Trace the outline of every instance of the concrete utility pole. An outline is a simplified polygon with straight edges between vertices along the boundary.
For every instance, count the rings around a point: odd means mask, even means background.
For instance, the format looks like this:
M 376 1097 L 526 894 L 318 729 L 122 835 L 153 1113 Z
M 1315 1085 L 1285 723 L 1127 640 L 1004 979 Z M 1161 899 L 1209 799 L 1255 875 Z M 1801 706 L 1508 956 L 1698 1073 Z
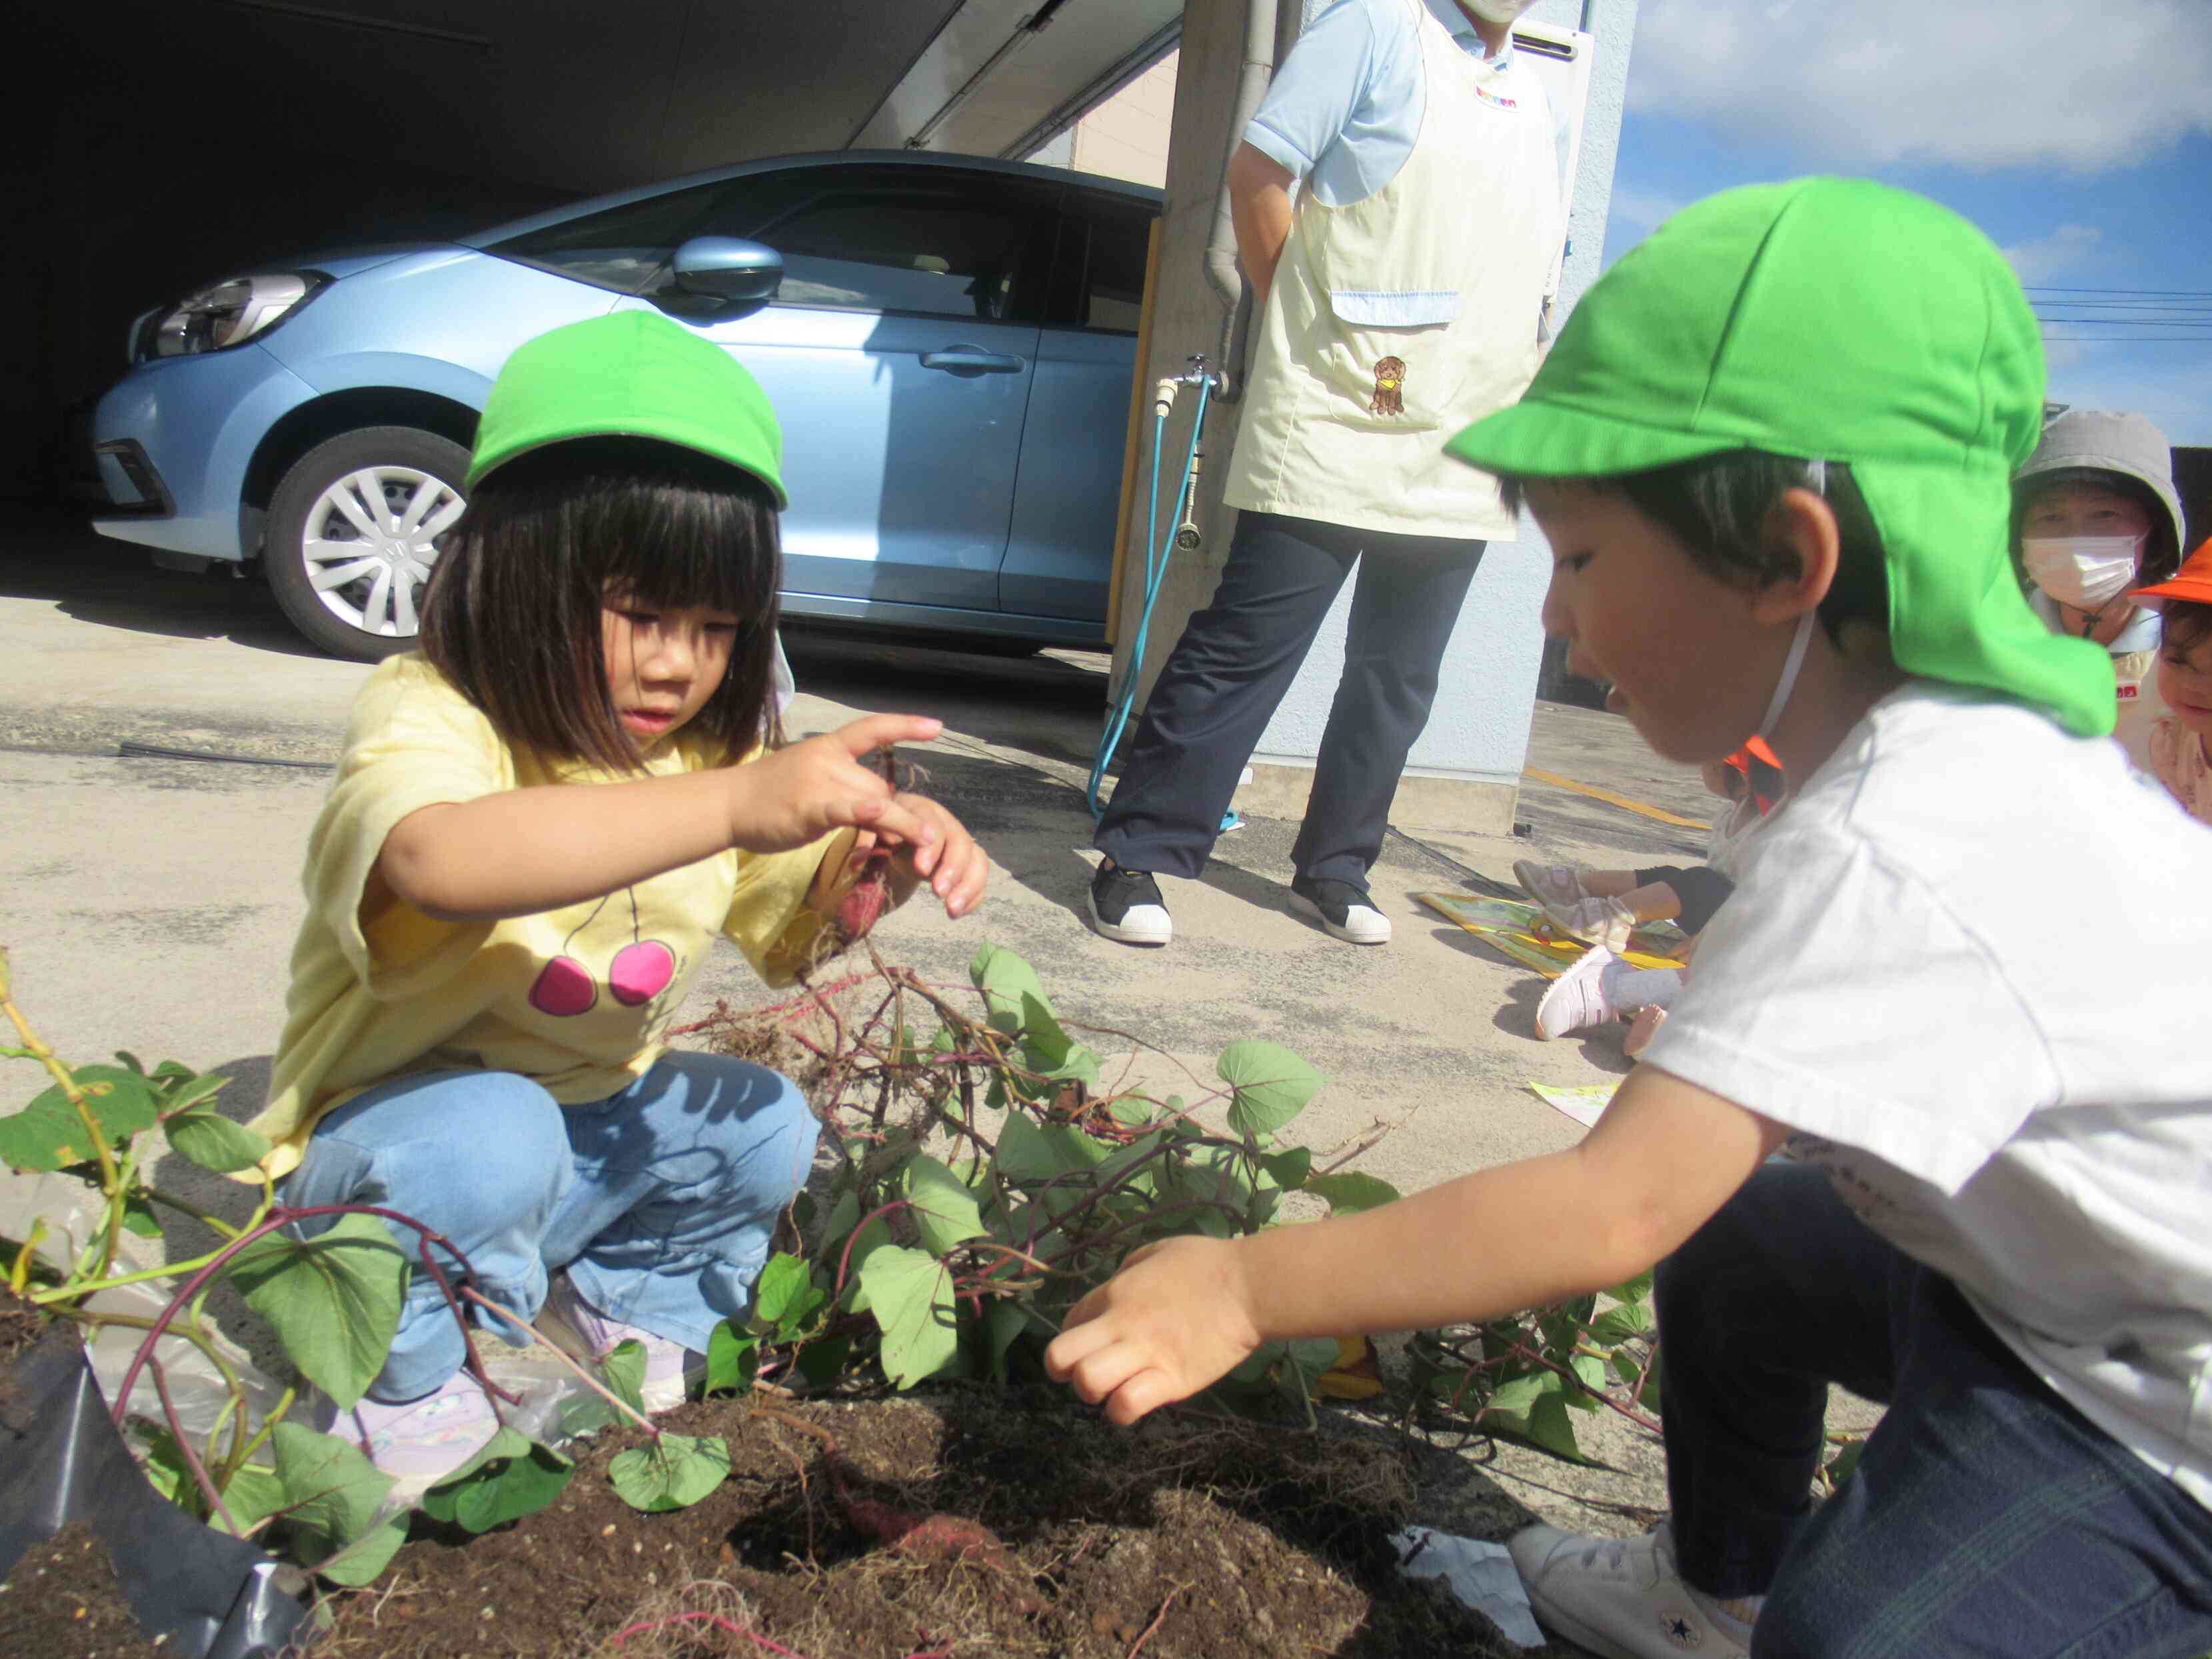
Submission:
M 1414 749 L 1392 809 L 1394 823 L 1510 834 L 1543 647 L 1539 614 L 1550 564 L 1549 549 L 1524 515 L 1517 544 L 1495 544 L 1484 559 L 1447 657 L 1431 724 Z M 1228 127 L 1244 61 L 1246 0 L 1188 0 L 1168 166 L 1158 294 L 1141 385 L 1182 370 L 1190 354 L 1216 351 L 1221 330 L 1221 304 L 1203 277 L 1203 258 L 1231 135 Z M 1559 319 L 1595 277 L 1601 256 L 1638 0 L 1540 0 L 1523 21 L 1581 29 L 1594 36 L 1592 68 L 1569 216 L 1571 246 L 1561 278 Z M 1349 582 L 1253 757 L 1254 780 L 1237 797 L 1240 807 L 1286 818 L 1302 816 L 1312 767 L 1340 671 Z M 1197 519 L 1206 538 L 1200 552 L 1176 554 L 1156 606 L 1139 683 L 1139 706 L 1190 615 L 1209 599 L 1229 545 L 1235 514 L 1220 504 L 1221 484 L 1237 429 L 1237 407 L 1227 404 L 1209 414 Z M 1127 672 L 1143 601 L 1144 488 L 1151 462 L 1149 405 L 1142 429 L 1136 516 L 1116 619 L 1115 686 Z M 1158 534 L 1171 537 L 1170 505 L 1196 400 L 1186 393 L 1169 421 Z M 1279 0 L 1279 56 L 1327 0 Z

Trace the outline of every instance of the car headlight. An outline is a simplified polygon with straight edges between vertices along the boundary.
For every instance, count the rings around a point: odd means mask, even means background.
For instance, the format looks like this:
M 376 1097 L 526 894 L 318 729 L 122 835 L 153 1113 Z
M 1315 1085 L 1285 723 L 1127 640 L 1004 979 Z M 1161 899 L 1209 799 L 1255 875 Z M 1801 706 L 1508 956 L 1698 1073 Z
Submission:
M 240 344 L 262 334 L 301 306 L 331 279 L 319 271 L 300 271 L 244 276 L 213 284 L 185 298 L 173 308 L 151 313 L 139 330 L 135 355 L 141 360 L 208 352 Z

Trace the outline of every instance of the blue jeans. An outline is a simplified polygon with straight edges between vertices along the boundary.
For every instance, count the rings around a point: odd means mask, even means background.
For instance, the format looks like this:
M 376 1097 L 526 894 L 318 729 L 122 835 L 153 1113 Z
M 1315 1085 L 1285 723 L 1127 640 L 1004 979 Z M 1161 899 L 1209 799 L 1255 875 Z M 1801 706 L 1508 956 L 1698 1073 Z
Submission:
M 1770 1163 L 1658 1270 L 1658 1318 L 1664 1353 L 1663 1416 L 1678 1563 L 1688 1583 L 1721 1598 L 1765 1593 L 1752 1651 L 1790 1659 L 2164 1656 L 2193 1659 L 2212 1649 L 2212 1513 L 2055 1395 L 1988 1328 L 1948 1279 L 1899 1252 L 1851 1215 L 1818 1168 Z M 1809 1504 L 1831 1381 L 1888 1407 L 1851 1477 L 1828 1503 Z
M 595 1103 L 562 1107 L 537 1083 L 512 1073 L 460 1069 L 410 1076 L 369 1090 L 322 1118 L 283 1196 L 295 1206 L 366 1202 L 405 1213 L 448 1237 L 475 1268 L 475 1288 L 491 1300 L 534 1319 L 553 1271 L 566 1268 L 584 1298 L 604 1315 L 702 1352 L 720 1320 L 746 1313 L 778 1217 L 807 1178 L 819 1125 L 796 1087 L 777 1073 L 738 1059 L 689 1052 L 668 1054 L 629 1088 Z M 402 1402 L 436 1389 L 463 1364 L 465 1343 L 434 1281 L 419 1268 L 419 1235 L 392 1229 L 416 1267 L 386 1363 L 369 1392 L 378 1401 Z M 503 1322 L 472 1309 L 477 1325 L 520 1344 Z

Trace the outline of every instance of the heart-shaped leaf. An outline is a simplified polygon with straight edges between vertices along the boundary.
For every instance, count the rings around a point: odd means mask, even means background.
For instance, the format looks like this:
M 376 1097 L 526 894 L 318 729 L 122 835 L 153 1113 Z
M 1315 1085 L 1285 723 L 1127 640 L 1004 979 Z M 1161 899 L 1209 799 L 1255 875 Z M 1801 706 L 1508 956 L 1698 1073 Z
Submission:
M 902 1170 L 902 1187 L 912 1208 L 909 1212 L 925 1244 L 933 1254 L 941 1255 L 985 1231 L 975 1196 L 944 1163 L 925 1155 L 916 1155 Z
M 1322 1075 L 1291 1050 L 1273 1042 L 1254 1040 L 1231 1043 L 1220 1054 L 1217 1073 L 1233 1088 L 1233 1098 L 1228 1115 L 1229 1124 L 1237 1134 L 1261 1139 L 1273 1134 L 1297 1116 L 1325 1081 Z
M 726 1321 L 715 1327 L 710 1337 L 703 1393 L 708 1395 L 749 1393 L 756 1378 L 759 1362 L 760 1339 L 750 1334 L 738 1334 Z
M 0 1118 L 0 1159 L 21 1172 L 45 1173 L 99 1157 L 99 1147 L 80 1114 L 58 1083 L 37 1096 L 21 1111 Z M 70 1073 L 99 1127 L 112 1144 L 154 1126 L 159 1114 L 146 1079 L 135 1069 L 100 1065 L 76 1066 Z
M 755 1285 L 754 1321 L 785 1340 L 805 1327 L 828 1301 L 827 1294 L 814 1284 L 811 1267 L 805 1258 L 779 1252 L 768 1261 Z
M 1055 1041 L 1063 1052 L 1069 1040 L 1059 1026 L 1035 969 L 1016 952 L 985 944 L 970 961 L 970 979 L 985 995 L 989 1025 L 1007 1036 L 1019 1036 L 1033 1019 L 1050 1028 L 1032 1032 L 1032 1038 L 1050 1044 Z
M 635 1340 L 624 1340 L 599 1361 L 602 1379 L 612 1392 L 641 1417 L 645 1414 L 642 1385 L 647 1365 L 647 1355 L 643 1344 Z
M 370 1582 L 381 1572 L 406 1537 L 407 1511 L 378 1519 L 393 1479 L 376 1468 L 358 1448 L 341 1439 L 286 1420 L 276 1425 L 270 1439 L 276 1477 L 284 1494 L 284 1527 L 297 1557 L 337 1584 L 356 1586 Z
M 533 1442 L 514 1427 L 501 1426 L 475 1457 L 424 1495 L 420 1507 L 434 1520 L 459 1524 L 471 1533 L 477 1534 L 546 1509 L 562 1491 L 574 1474 L 573 1462 L 557 1451 Z
M 1349 1215 L 1396 1200 L 1401 1195 L 1394 1185 L 1359 1171 L 1341 1171 L 1308 1178 L 1303 1189 L 1328 1201 L 1333 1215 Z
M 663 1432 L 655 1443 L 619 1454 L 609 1466 L 609 1479 L 618 1496 L 633 1508 L 650 1513 L 685 1509 L 707 1497 L 729 1475 L 731 1465 L 726 1441 L 720 1437 L 697 1437 Z
M 860 1270 L 868 1304 L 882 1332 L 880 1359 L 885 1375 L 898 1389 L 909 1387 L 941 1370 L 954 1358 L 958 1346 L 950 1269 L 927 1251 L 890 1245 L 873 1251 Z
M 382 1366 L 397 1328 L 409 1271 L 408 1259 L 378 1218 L 350 1213 L 340 1217 L 325 1231 L 304 1243 L 283 1231 L 269 1234 L 241 1251 L 229 1265 L 229 1277 L 253 1310 L 269 1322 L 296 1367 L 344 1409 L 355 1406 Z

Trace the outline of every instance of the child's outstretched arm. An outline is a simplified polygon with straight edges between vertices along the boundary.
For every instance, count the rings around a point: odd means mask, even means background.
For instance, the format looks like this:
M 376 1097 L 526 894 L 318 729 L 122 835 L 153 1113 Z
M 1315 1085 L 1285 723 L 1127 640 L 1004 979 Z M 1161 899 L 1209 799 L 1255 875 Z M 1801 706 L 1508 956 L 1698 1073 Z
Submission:
M 1238 1240 L 1178 1237 L 1137 1252 L 1117 1276 L 1079 1302 L 1045 1356 L 1048 1371 L 1123 1425 L 1212 1383 L 1266 1341 L 1412 1328 L 1492 1317 L 1606 1287 L 1639 1273 L 1682 1243 L 1743 1183 L 1786 1134 L 1780 1127 L 1707 1091 L 1645 1066 L 1631 1073 L 1594 1130 L 1573 1149 L 1472 1174 L 1375 1210 L 1318 1224 L 1285 1225 Z
M 942 728 L 937 720 L 879 714 L 740 765 L 615 783 L 534 787 L 422 808 L 405 817 L 386 836 L 375 876 L 396 895 L 438 921 L 483 921 L 529 915 L 595 897 L 734 848 L 768 854 L 803 847 L 843 826 L 866 827 L 914 848 L 917 859 L 933 855 L 944 834 L 939 822 L 900 799 L 880 775 L 860 763 L 860 757 L 883 745 L 932 739 Z

